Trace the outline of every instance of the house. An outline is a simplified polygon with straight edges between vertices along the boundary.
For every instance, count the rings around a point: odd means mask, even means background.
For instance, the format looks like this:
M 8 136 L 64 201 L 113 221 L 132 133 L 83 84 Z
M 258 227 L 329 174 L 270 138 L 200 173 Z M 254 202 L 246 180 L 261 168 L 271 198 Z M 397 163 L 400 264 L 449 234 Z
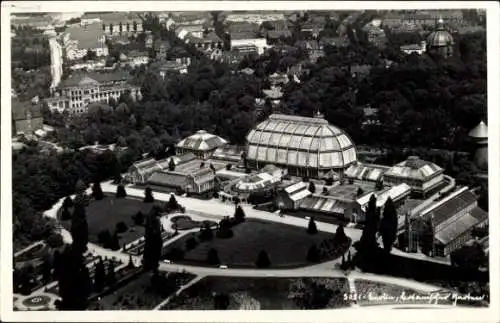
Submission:
M 68 60 L 76 60 L 81 59 L 87 55 L 88 51 L 93 51 L 97 57 L 105 57 L 109 55 L 109 50 L 106 44 L 104 32 L 99 24 L 91 24 L 83 27 L 79 25 L 66 28 L 66 29 L 62 37 L 62 46 Z
M 185 39 L 186 43 L 192 44 L 198 49 L 204 50 L 217 49 L 222 49 L 223 47 L 223 43 L 222 39 L 215 34 L 215 32 L 212 32 L 214 31 L 202 34 L 202 37 L 196 37 L 195 35 L 189 34 L 187 35 Z
M 41 112 L 41 107 L 39 103 L 35 103 L 31 101 L 24 101 L 12 100 L 12 131 L 13 135 L 22 134 L 33 134 L 35 131 L 43 128 L 43 118 Z
M 52 112 L 56 111 L 60 113 L 64 112 L 68 107 L 69 101 L 67 97 L 60 96 L 57 92 L 55 97 L 48 98 L 44 100 L 46 101 L 47 105 Z
M 149 34 L 147 34 L 144 41 L 145 43 L 145 48 L 149 49 L 153 48 L 154 43 L 154 39 L 153 35 Z
M 199 158 L 205 160 L 212 156 L 212 155 L 217 149 L 226 145 L 227 141 L 220 137 L 209 133 L 203 130 L 199 130 L 194 134 L 180 141 L 176 146 L 176 154 L 184 154 L 190 152 L 194 154 Z
M 148 53 L 135 50 L 131 50 L 126 56 L 124 64 L 128 65 L 129 66 L 134 67 L 148 64 L 150 60 Z
M 156 41 L 154 44 L 155 54 L 156 58 L 162 59 L 167 59 L 167 55 L 168 51 L 171 47 L 170 42 L 166 41 Z
M 404 53 L 408 55 L 415 53 L 419 55 L 421 55 L 426 52 L 427 48 L 426 42 L 424 41 L 423 41 L 419 44 L 414 44 L 404 45 L 400 47 L 400 50 Z
M 141 98 L 140 87 L 130 83 L 131 78 L 129 74 L 125 72 L 99 73 L 94 72 L 92 73 L 74 73 L 67 79 L 62 81 L 59 87 L 62 93 L 62 97 L 67 98 L 67 106 L 69 113 L 81 113 L 87 111 L 87 106 L 92 103 L 104 102 L 108 103 L 111 98 L 118 100 L 121 95 L 129 92 L 133 100 Z
M 302 200 L 312 194 L 308 189 L 308 184 L 303 182 L 299 182 L 297 183 L 288 183 L 284 185 L 278 189 L 277 196 L 274 200 L 275 206 L 281 210 L 298 210 L 300 206 Z
M 197 38 L 203 38 L 205 31 L 211 31 L 203 24 L 195 24 L 191 25 L 183 25 L 175 27 L 175 32 L 178 38 L 184 40 L 189 34 Z
M 227 28 L 227 32 L 230 37 L 230 44 L 231 50 L 247 46 L 255 46 L 259 55 L 261 55 L 264 51 L 268 47 L 266 38 L 261 36 L 259 30 L 260 28 L 258 24 L 246 23 L 230 23 Z
M 100 18 L 102 22 L 101 27 L 106 35 L 132 35 L 140 33 L 143 31 L 142 20 L 137 13 L 127 12 L 109 12 L 111 13 L 95 14 Z
M 476 227 L 483 227 L 488 224 L 488 213 L 477 206 L 477 196 L 467 187 L 463 187 L 444 198 L 432 204 L 418 214 L 413 216 L 409 233 L 410 235 L 410 250 L 414 252 L 417 251 L 419 240 L 418 228 L 417 224 L 423 221 L 431 224 L 434 237 L 433 255 L 440 256 L 447 256 L 453 251 L 458 249 L 471 239 L 471 231 Z
M 160 65 L 159 69 L 159 73 L 163 80 L 164 79 L 169 75 L 183 74 L 187 73 L 188 69 L 188 65 L 185 63 L 183 63 L 181 59 L 177 59 L 179 60 L 170 60 L 166 61 Z

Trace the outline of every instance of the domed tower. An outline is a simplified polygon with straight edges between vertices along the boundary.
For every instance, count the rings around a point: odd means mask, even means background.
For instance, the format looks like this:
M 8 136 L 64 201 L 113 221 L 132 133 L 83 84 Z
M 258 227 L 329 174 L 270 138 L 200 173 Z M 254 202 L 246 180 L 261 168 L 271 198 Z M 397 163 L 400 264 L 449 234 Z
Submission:
M 469 132 L 469 136 L 475 142 L 475 146 L 474 160 L 477 167 L 482 170 L 486 170 L 488 166 L 488 131 L 487 126 L 482 120 L 476 127 Z
M 445 29 L 444 22 L 442 18 L 440 18 L 437 23 L 435 31 L 430 34 L 427 38 L 427 52 L 431 55 L 441 56 L 445 58 L 449 57 L 453 55 L 453 49 L 454 41 L 452 35 Z

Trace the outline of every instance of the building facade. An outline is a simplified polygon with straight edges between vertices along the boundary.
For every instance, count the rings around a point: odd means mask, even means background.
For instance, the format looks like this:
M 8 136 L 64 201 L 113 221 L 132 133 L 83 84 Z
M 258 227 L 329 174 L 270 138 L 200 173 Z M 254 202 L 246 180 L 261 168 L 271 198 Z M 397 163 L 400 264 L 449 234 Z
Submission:
M 67 98 L 67 105 L 69 113 L 81 113 L 86 112 L 89 104 L 101 102 L 108 103 L 111 98 L 118 100 L 122 94 L 129 93 L 134 100 L 141 98 L 140 87 L 129 83 L 130 78 L 127 74 L 117 73 L 84 73 L 77 75 L 73 75 L 68 79 L 61 82 L 60 87 L 62 97 Z

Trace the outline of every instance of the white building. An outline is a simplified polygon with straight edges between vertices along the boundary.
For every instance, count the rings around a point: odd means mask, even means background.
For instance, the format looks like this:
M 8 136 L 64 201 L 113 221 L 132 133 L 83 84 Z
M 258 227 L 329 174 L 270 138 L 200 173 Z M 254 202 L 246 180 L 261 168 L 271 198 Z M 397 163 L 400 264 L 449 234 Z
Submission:
M 109 55 L 109 50 L 106 44 L 104 33 L 100 24 L 92 24 L 85 27 L 77 26 L 67 28 L 65 33 L 62 37 L 62 46 L 65 52 L 65 55 L 68 60 L 75 60 L 82 59 L 88 52 L 90 50 L 94 51 L 97 57 L 104 57 Z
M 264 38 L 236 38 L 231 35 L 231 49 L 242 47 L 255 46 L 257 49 L 257 53 L 261 56 L 264 52 L 264 50 L 270 47 L 267 43 L 267 40 Z

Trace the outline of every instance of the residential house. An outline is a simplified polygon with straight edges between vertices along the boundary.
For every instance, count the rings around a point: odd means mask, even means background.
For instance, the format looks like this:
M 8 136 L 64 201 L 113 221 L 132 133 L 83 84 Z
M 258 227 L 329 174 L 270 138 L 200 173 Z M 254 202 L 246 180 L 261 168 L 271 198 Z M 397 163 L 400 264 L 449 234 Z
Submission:
M 157 58 L 164 60 L 162 59 L 167 59 L 167 55 L 168 51 L 171 47 L 170 42 L 166 41 L 156 41 L 154 45 L 156 59 Z
M 69 101 L 67 97 L 60 96 L 57 92 L 56 95 L 53 97 L 45 99 L 45 101 L 47 105 L 52 112 L 56 111 L 60 113 L 61 113 L 68 109 L 68 107 Z
M 43 118 L 41 112 L 41 104 L 30 101 L 24 101 L 12 100 L 12 135 L 25 134 L 33 134 L 35 131 L 43 128 Z
M 160 65 L 159 69 L 159 73 L 163 80 L 166 76 L 171 75 L 180 74 L 184 74 L 188 72 L 188 66 L 187 64 L 182 62 L 181 59 L 177 59 L 179 60 L 170 60 L 166 61 Z
M 86 56 L 89 50 L 93 51 L 97 57 L 104 57 L 109 55 L 109 50 L 106 44 L 104 33 L 99 24 L 92 24 L 83 27 L 79 25 L 66 28 L 66 29 L 62 37 L 62 46 L 68 60 L 76 60 L 81 59 Z
M 125 58 L 125 60 L 124 64 L 133 67 L 135 67 L 148 64 L 150 60 L 148 53 L 135 50 L 131 50 L 133 51 L 128 52 Z
M 201 50 L 222 49 L 223 47 L 223 43 L 222 39 L 215 34 L 216 33 L 212 31 L 205 34 L 203 34 L 201 38 L 190 34 L 188 34 L 185 38 L 186 43 L 193 44 L 197 49 Z

